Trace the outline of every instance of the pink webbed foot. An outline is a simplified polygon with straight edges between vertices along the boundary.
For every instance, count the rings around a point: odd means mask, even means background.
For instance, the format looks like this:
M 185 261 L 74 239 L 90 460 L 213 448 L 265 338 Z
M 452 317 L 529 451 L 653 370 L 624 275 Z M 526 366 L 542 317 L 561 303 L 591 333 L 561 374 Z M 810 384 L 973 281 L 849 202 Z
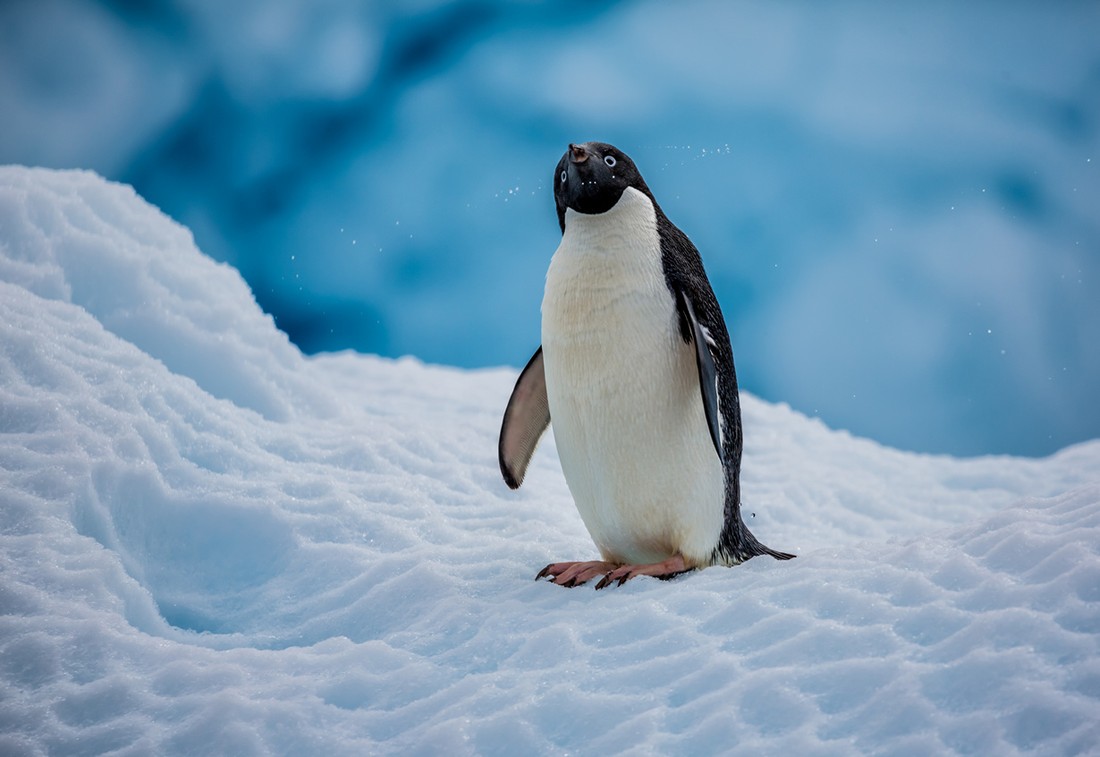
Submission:
M 567 587 L 579 586 L 598 576 L 602 576 L 595 589 L 603 589 L 615 581 L 620 586 L 633 577 L 644 575 L 668 579 L 689 570 L 680 554 L 659 563 L 640 565 L 624 565 L 603 561 L 570 562 L 552 563 L 541 570 L 536 576 L 536 580 L 549 576 L 552 582 Z
M 690 570 L 686 565 L 681 555 L 676 555 L 662 562 L 644 565 L 626 565 L 620 566 L 607 573 L 596 586 L 596 590 L 602 589 L 614 582 L 621 586 L 633 577 L 643 575 L 655 577 L 661 579 L 668 579 Z
M 616 564 L 602 561 L 588 561 L 584 562 L 566 562 L 549 564 L 536 575 L 536 580 L 549 576 L 552 582 L 565 587 L 574 587 L 585 583 L 597 576 L 605 576 L 614 570 L 617 566 Z

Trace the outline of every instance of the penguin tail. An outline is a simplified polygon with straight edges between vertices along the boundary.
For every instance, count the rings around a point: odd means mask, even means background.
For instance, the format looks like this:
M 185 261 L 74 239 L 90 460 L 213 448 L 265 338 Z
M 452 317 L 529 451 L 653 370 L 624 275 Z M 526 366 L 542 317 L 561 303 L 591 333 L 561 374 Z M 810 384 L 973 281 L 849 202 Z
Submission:
M 729 519 L 720 536 L 718 545 L 715 549 L 713 559 L 716 564 L 736 565 L 757 556 L 767 555 L 777 560 L 785 561 L 795 558 L 795 554 L 774 550 L 764 544 L 756 538 L 748 528 L 741 517 L 739 512 L 735 512 L 734 517 Z
M 748 542 L 749 550 L 753 556 L 758 556 L 767 555 L 779 560 L 788 560 L 793 559 L 796 555 L 771 549 L 771 548 L 765 545 L 753 536 L 746 527 L 746 541 Z
M 761 544 L 762 553 L 770 556 L 778 560 L 789 560 L 795 558 L 795 554 L 777 551 Z
M 789 560 L 795 558 L 795 554 L 778 551 L 764 545 L 744 529 L 741 540 L 731 543 L 721 543 L 715 551 L 714 558 L 715 563 L 734 565 L 744 562 L 754 557 L 766 555 L 778 560 Z

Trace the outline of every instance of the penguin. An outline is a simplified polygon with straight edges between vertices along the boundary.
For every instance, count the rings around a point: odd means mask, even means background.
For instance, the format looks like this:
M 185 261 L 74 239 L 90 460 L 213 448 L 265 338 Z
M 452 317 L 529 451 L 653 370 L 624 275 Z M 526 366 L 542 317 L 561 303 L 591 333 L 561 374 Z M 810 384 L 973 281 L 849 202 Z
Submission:
M 541 344 L 519 376 L 504 413 L 498 446 L 499 468 L 508 487 L 518 489 L 540 438 L 552 421 L 562 470 L 579 513 L 600 554 L 601 560 L 550 563 L 535 575 L 566 587 L 579 586 L 599 576 L 598 590 L 643 574 L 663 579 L 714 565 L 733 566 L 760 554 L 786 561 L 795 555 L 770 549 L 755 538 L 741 518 L 740 474 L 743 440 L 739 396 L 731 345 L 725 322 L 695 245 L 665 215 L 631 158 L 609 143 L 570 144 L 554 171 L 554 198 L 562 237 L 547 270 L 542 310 Z

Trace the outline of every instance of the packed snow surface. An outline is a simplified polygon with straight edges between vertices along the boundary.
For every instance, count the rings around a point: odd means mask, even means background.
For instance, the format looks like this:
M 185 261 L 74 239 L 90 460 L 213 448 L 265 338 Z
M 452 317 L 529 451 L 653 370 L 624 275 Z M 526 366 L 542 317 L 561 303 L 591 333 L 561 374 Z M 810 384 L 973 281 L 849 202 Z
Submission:
M 546 562 L 596 555 L 562 480 L 552 437 L 537 452 L 523 489 L 511 493 L 497 471 L 495 439 L 515 370 L 464 371 L 347 353 L 304 357 L 258 308 L 238 272 L 199 253 L 189 233 L 127 189 L 88 173 L 0 168 L 0 754 L 773 754 L 1096 753 L 1100 744 L 1100 440 L 1077 445 L 1046 459 L 931 457 L 898 452 L 826 427 L 787 408 L 745 396 L 745 516 L 764 543 L 800 554 L 788 564 L 760 558 L 735 568 L 713 568 L 665 582 L 641 577 L 620 588 L 568 590 L 531 578 Z

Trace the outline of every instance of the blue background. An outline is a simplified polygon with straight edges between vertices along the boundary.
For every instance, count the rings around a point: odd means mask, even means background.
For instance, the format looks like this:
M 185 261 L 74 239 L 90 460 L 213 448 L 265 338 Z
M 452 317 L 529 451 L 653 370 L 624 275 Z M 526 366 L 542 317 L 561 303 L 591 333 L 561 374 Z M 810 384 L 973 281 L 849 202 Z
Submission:
M 261 305 L 305 352 L 346 348 L 468 367 L 524 364 L 537 343 L 543 274 L 559 237 L 550 189 L 551 172 L 568 141 L 609 140 L 633 156 L 668 215 L 699 246 L 730 326 L 742 388 L 884 443 L 927 452 L 1045 454 L 1100 433 L 1100 4 L 932 3 L 524 2 L 76 2 L 17 0 L 0 4 L 0 162 L 90 169 L 127 183 L 193 231 L 201 250 L 240 269 Z

